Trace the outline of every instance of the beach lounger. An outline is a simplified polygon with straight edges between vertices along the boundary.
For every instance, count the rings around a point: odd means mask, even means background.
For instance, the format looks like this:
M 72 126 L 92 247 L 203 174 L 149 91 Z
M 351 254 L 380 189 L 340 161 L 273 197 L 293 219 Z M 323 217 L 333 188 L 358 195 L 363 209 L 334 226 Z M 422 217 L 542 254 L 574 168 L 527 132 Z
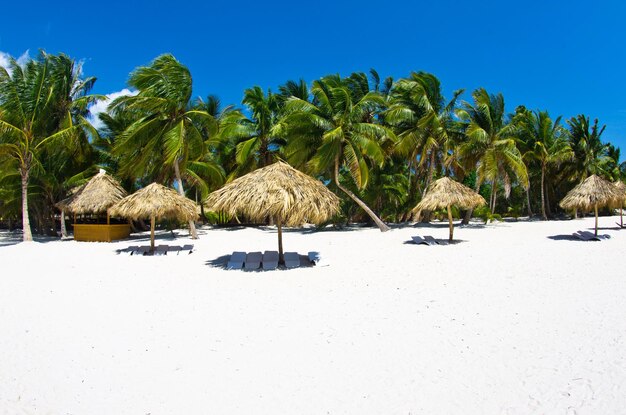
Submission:
M 417 244 L 422 244 L 430 246 L 438 244 L 436 240 L 431 236 L 427 236 L 423 237 L 419 236 L 411 236 L 412 240 Z
M 242 269 L 246 258 L 246 253 L 244 252 L 239 251 L 235 251 L 231 256 L 227 264 L 226 269 Z
M 296 268 L 300 266 L 300 258 L 298 253 L 296 252 L 285 252 L 284 254 L 285 264 L 286 268 Z
M 176 254 L 177 255 L 181 252 L 182 248 L 180 246 L 176 245 L 174 246 L 169 246 L 168 253 Z
M 148 254 L 150 251 L 150 246 L 139 246 L 135 252 L 134 251 L 134 255 L 148 255 Z
M 262 258 L 262 266 L 264 270 L 274 270 L 278 267 L 279 257 L 279 253 L 276 251 L 265 251 Z
M 193 253 L 194 245 L 190 244 L 185 244 L 187 245 L 183 245 L 181 249 L 183 251 L 189 251 L 188 254 L 189 254 Z
M 130 255 L 132 255 L 137 251 L 139 247 L 137 246 L 130 246 L 124 250 L 123 251 Z
M 157 256 L 167 255 L 167 254 L 169 247 L 168 245 L 159 245 L 155 248 L 154 255 Z
M 586 241 L 592 241 L 590 240 L 599 241 L 610 239 L 610 235 L 606 234 L 602 235 L 597 235 L 597 237 L 594 233 L 587 231 L 578 231 L 578 232 L 571 234 L 581 240 Z
M 429 235 L 425 235 L 424 238 L 427 242 L 433 243 L 439 245 L 448 245 L 449 241 L 447 240 L 436 239 L 433 237 Z
M 315 251 L 312 251 L 308 252 L 308 258 L 310 262 L 314 265 L 319 266 L 324 266 L 328 265 L 319 252 Z
M 252 252 L 247 254 L 246 259 L 244 265 L 244 270 L 256 270 L 260 268 L 262 260 L 262 253 L 257 251 L 258 252 Z

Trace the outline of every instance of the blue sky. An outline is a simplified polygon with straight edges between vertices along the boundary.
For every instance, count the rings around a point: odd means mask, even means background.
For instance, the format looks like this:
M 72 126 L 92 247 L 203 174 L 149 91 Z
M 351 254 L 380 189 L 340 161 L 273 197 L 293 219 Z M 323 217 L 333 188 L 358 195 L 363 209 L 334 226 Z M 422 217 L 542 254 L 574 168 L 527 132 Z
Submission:
M 84 74 L 99 78 L 93 92 L 107 94 L 125 89 L 129 72 L 139 65 L 146 65 L 159 54 L 170 52 L 191 69 L 194 80 L 194 96 L 217 94 L 224 104 L 240 104 L 244 89 L 256 85 L 274 90 L 287 80 L 303 78 L 308 82 L 330 73 L 348 74 L 375 68 L 381 76 L 403 77 L 414 71 L 430 71 L 439 77 L 448 96 L 456 89 L 465 88 L 464 100 L 471 100 L 471 91 L 482 86 L 492 93 L 503 92 L 509 113 L 521 104 L 567 118 L 583 113 L 608 126 L 603 138 L 621 147 L 626 157 L 626 1 L 566 1 L 484 2 L 444 1 L 336 2 L 324 0 L 310 3 L 266 1 L 162 2 L 158 1 L 90 2 L 13 2 L 3 5 L 3 17 L 0 26 L 0 52 L 18 57 L 28 51 L 34 56 L 41 47 L 50 53 L 63 52 L 84 62 Z

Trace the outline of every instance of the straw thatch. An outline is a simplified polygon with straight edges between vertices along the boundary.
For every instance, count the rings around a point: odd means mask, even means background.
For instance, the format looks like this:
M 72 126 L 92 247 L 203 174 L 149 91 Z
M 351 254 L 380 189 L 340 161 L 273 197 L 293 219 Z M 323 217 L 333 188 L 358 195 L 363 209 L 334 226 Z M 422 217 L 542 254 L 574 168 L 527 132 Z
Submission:
M 626 204 L 626 185 L 624 182 L 620 181 L 615 181 L 614 185 L 619 195 L 621 195 L 617 200 L 617 206 L 622 207 Z
M 175 190 L 156 183 L 153 183 L 148 186 L 126 197 L 111 207 L 110 212 L 111 214 L 135 220 L 146 218 L 153 218 L 178 219 L 182 221 L 192 220 L 197 218 L 196 204 L 191 200 L 179 194 Z
M 615 203 L 622 197 L 616 187 L 610 182 L 595 175 L 592 175 L 576 186 L 563 198 L 559 204 L 564 209 L 578 209 L 589 210 Z
M 72 195 L 56 204 L 59 209 L 76 214 L 84 214 L 91 213 L 95 214 L 104 213 L 113 205 L 127 195 L 127 193 L 116 179 L 108 175 L 103 170 L 85 184 L 77 189 Z
M 287 164 L 279 161 L 269 166 L 258 169 L 235 180 L 209 195 L 204 203 L 209 210 L 226 212 L 232 216 L 240 214 L 256 222 L 263 222 L 266 218 L 271 217 L 282 224 L 289 226 L 298 226 L 304 223 L 321 223 L 327 220 L 339 212 L 339 198 L 334 194 L 321 182 L 293 168 Z
M 463 209 L 468 209 L 477 207 L 486 203 L 485 199 L 480 195 L 468 187 L 453 180 L 447 177 L 444 177 L 437 180 L 430 185 L 426 194 L 424 197 L 413 210 L 414 213 L 423 210 L 428 210 L 430 211 L 443 208 L 450 206 L 457 206 Z
M 464 209 L 468 209 L 477 207 L 486 203 L 485 199 L 480 195 L 468 187 L 457 182 L 447 177 L 443 177 L 430 184 L 426 194 L 413 210 L 414 213 L 424 210 L 433 210 L 443 208 L 447 209 L 449 224 L 449 241 L 453 241 L 453 236 L 454 228 L 451 207 L 454 205 Z

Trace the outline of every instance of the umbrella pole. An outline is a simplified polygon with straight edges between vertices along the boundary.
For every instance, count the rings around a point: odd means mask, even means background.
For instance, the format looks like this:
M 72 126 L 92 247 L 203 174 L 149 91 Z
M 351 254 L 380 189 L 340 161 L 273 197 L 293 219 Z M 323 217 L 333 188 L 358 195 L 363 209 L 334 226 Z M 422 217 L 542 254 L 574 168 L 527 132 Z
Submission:
M 152 254 L 154 253 L 154 249 L 155 241 L 154 243 L 155 221 L 155 215 L 151 216 L 151 238 L 150 253 Z
M 598 209 L 597 202 L 594 206 L 595 214 L 595 236 L 599 235 L 598 234 Z
M 620 207 L 620 227 L 623 228 L 623 207 Z
M 454 229 L 453 224 L 453 220 L 451 211 L 451 207 L 449 204 L 447 207 L 448 218 L 449 220 L 449 242 L 452 242 L 453 240 L 453 231 Z
M 282 227 L 280 218 L 277 217 L 276 220 L 278 235 L 278 242 L 279 258 L 279 262 L 280 264 L 284 264 L 283 244 L 282 243 Z

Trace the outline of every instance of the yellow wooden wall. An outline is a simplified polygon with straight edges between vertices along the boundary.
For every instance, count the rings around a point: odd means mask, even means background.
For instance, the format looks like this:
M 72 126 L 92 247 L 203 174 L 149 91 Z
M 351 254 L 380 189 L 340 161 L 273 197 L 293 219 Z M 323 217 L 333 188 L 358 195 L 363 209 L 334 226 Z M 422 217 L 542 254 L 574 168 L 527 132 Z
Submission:
M 130 224 L 113 224 L 109 225 L 103 224 L 74 224 L 74 239 L 78 241 L 110 242 L 114 240 L 124 239 L 130 236 Z

